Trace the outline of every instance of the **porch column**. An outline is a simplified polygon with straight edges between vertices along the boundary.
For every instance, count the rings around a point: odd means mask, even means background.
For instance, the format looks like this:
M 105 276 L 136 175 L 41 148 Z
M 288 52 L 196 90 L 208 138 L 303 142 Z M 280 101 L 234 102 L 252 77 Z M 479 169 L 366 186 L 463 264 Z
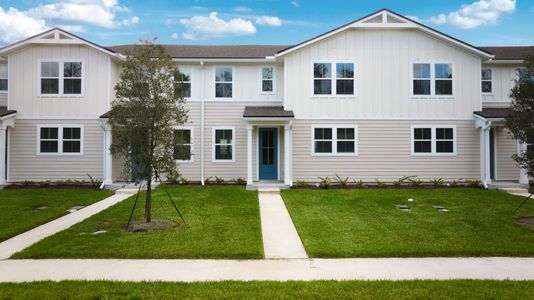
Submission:
M 253 127 L 251 124 L 247 124 L 247 185 L 251 185 L 253 184 L 252 165 L 252 133 Z
M 113 183 L 112 176 L 112 157 L 110 148 L 112 143 L 112 133 L 111 126 L 106 122 L 102 122 L 101 125 L 104 131 L 104 176 L 103 181 L 104 185 L 110 185 Z
M 490 130 L 491 126 L 488 126 L 484 131 L 484 167 L 485 171 L 484 182 L 487 183 L 491 183 L 491 173 L 490 168 L 491 170 L 490 162 L 491 164 L 490 149 Z
M 290 152 L 291 146 L 291 138 L 292 124 L 291 122 L 289 123 L 284 125 L 284 184 L 289 185 L 291 185 L 291 150 Z
M 7 131 L 5 126 L 4 126 L 0 122 L 0 184 L 3 184 L 2 185 L 7 183 L 6 178 L 6 143 Z
M 524 184 L 528 184 L 529 182 L 529 178 L 526 170 L 524 169 L 520 169 L 520 174 L 519 183 Z M 518 143 L 518 154 L 527 150 L 527 145 L 523 143 Z

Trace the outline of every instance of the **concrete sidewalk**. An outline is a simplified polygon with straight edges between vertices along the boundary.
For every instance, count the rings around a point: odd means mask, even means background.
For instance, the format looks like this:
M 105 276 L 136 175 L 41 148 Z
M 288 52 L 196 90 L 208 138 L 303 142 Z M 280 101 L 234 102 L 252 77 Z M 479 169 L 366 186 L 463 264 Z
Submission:
M 270 259 L 308 258 L 307 254 L 289 214 L 281 197 L 279 189 L 259 189 L 258 193 L 260 212 L 263 242 L 265 258 Z
M 419 279 L 440 280 L 453 279 L 534 280 L 534 258 L 515 258 L 495 257 L 493 258 L 376 258 L 342 259 L 236 260 L 141 260 L 98 259 L 90 260 L 85 259 L 75 260 L 8 260 L 0 261 L 0 282 L 17 282 L 51 280 L 55 281 L 66 280 L 105 280 L 128 281 L 166 281 L 187 282 L 237 280 L 241 281 L 260 280 L 285 281 L 292 280 L 306 281 L 315 280 L 408 280 Z
M 137 192 L 137 190 L 129 189 L 121 189 L 111 196 L 77 211 L 64 216 L 11 238 L 5 241 L 0 243 L 0 259 L 6 259 L 14 254 L 43 239 L 58 232 L 68 228 L 117 203 L 124 200 Z

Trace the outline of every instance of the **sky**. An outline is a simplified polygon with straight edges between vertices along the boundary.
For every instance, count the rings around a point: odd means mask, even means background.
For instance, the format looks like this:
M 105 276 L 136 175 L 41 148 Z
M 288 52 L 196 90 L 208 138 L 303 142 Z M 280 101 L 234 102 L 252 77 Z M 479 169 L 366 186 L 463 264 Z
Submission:
M 198 0 L 162 0 L 142 1 L 114 0 L 0 0 L 0 45 L 8 44 L 57 26 L 98 44 L 111 45 L 136 43 L 140 38 L 147 39 L 157 37 L 159 43 L 172 44 L 295 44 L 362 17 L 384 7 L 423 23 L 433 28 L 472 44 L 481 46 L 534 45 L 534 0 L 397 0 L 393 1 L 375 0 L 231 0 L 220 1 Z

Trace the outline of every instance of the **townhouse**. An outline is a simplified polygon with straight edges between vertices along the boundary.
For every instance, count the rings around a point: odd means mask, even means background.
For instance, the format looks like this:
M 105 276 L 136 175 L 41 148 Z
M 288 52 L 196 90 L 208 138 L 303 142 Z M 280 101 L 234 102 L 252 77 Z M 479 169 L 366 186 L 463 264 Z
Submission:
M 298 181 L 317 182 L 319 176 L 338 176 L 365 181 L 392 181 L 406 175 L 415 175 L 424 180 L 439 178 L 447 180 L 478 179 L 488 184 L 494 181 L 529 182 L 525 172 L 517 168 L 511 156 L 524 147 L 511 138 L 503 125 L 510 101 L 508 94 L 521 72 L 522 60 L 534 47 L 476 47 L 390 11 L 384 9 L 295 45 L 163 45 L 179 66 L 189 113 L 189 122 L 175 129 L 185 138 L 175 156 L 180 173 L 189 180 L 203 182 L 207 178 L 220 177 L 226 180 L 242 177 L 251 187 L 263 182 L 273 182 L 288 186 Z M 107 121 L 125 52 L 132 49 L 133 45 L 103 47 L 58 28 L 50 30 L 0 49 L 0 184 L 30 180 L 88 180 L 87 174 L 103 180 L 105 184 L 128 180 L 121 161 L 111 155 L 109 147 L 113 141 L 113 132 Z

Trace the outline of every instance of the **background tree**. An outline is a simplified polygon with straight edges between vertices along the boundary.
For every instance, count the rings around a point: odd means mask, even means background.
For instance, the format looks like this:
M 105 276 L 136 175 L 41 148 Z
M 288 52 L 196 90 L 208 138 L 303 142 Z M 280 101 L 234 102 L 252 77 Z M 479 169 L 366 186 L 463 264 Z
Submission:
M 113 143 L 111 147 L 112 154 L 122 158 L 125 162 L 124 170 L 125 174 L 131 173 L 132 178 L 137 184 L 142 180 L 146 180 L 146 197 L 145 212 L 146 222 L 151 222 L 151 208 L 152 204 L 151 193 L 153 180 L 172 179 L 179 178 L 174 157 L 174 148 L 181 142 L 174 136 L 174 127 L 184 124 L 187 120 L 187 112 L 184 107 L 185 101 L 179 88 L 174 81 L 174 76 L 179 72 L 177 67 L 165 50 L 163 46 L 155 44 L 155 39 L 151 41 L 143 41 L 127 54 L 127 60 L 123 63 L 119 82 L 115 87 L 116 99 L 113 103 L 109 121 L 113 131 Z
M 506 118 L 506 125 L 511 132 L 513 138 L 520 142 L 528 145 L 527 149 L 513 156 L 513 158 L 521 168 L 526 169 L 528 176 L 534 176 L 534 53 L 532 53 L 525 58 L 523 68 L 518 69 L 519 77 L 514 87 L 511 91 L 510 96 L 512 100 L 510 112 Z

